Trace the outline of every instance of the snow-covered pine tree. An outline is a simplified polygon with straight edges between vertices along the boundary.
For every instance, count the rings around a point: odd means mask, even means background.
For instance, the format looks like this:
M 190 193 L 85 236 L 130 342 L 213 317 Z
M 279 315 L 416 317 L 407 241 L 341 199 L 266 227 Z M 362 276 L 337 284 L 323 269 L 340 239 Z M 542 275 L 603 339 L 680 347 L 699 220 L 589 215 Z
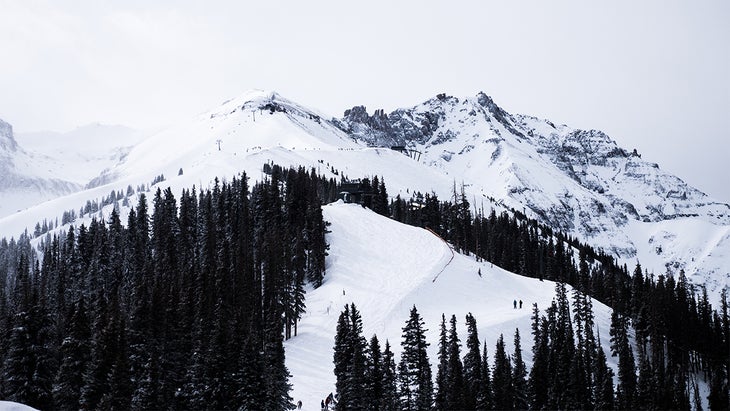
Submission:
M 78 407 L 82 388 L 84 384 L 83 374 L 90 359 L 91 352 L 89 342 L 91 335 L 90 325 L 83 296 L 73 304 L 72 314 L 68 322 L 68 332 L 61 345 L 60 350 L 61 361 L 53 388 L 53 394 L 54 406 L 60 409 L 73 409 Z
M 19 259 L 9 313 L 11 317 L 7 351 L 2 368 L 3 394 L 5 399 L 26 404 L 33 407 L 46 409 L 52 407 L 52 392 L 53 378 L 56 371 L 55 362 L 50 349 L 51 325 L 50 317 L 41 303 L 35 281 L 31 276 L 29 254 L 21 253 Z

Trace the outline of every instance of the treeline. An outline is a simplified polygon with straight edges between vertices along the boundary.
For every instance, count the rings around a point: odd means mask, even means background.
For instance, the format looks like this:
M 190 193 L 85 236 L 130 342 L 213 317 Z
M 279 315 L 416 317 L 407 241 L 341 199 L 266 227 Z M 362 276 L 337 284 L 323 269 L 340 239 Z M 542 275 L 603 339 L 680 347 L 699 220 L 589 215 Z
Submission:
M 514 332 L 514 353 L 506 353 L 503 334 L 496 341 L 493 359 L 489 358 L 487 342 L 479 340 L 476 319 L 469 313 L 465 318 L 467 333 L 464 354 L 457 330 L 457 318 L 453 314 L 447 325 L 445 314 L 441 321 L 435 384 L 428 355 L 425 324 L 414 305 L 403 329 L 400 360 L 396 360 L 387 339 L 383 350 L 377 336 L 373 335 L 368 342 L 363 335 L 363 321 L 355 305 L 346 306 L 339 318 L 335 337 L 334 356 L 337 396 L 336 410 L 434 410 L 589 409 L 603 410 L 622 409 L 702 409 L 702 401 L 698 383 L 690 369 L 659 359 L 661 355 L 652 348 L 639 350 L 639 364 L 637 368 L 628 337 L 628 318 L 613 310 L 610 330 L 611 344 L 608 352 L 601 346 L 600 337 L 595 326 L 591 298 L 574 289 L 571 303 L 564 282 L 556 284 L 556 297 L 543 313 L 534 304 L 531 326 L 533 367 L 528 370 L 522 357 L 522 344 L 519 329 Z M 728 409 L 728 386 L 714 381 L 710 383 L 709 407 L 714 410 Z M 618 384 L 614 387 L 614 374 L 607 361 L 607 355 L 618 356 Z
M 200 193 L 185 189 L 177 201 L 170 189 L 156 191 L 150 209 L 144 193 L 139 193 L 137 205 L 129 211 L 125 227 L 116 208 L 107 221 L 93 219 L 88 226 L 70 227 L 67 232 L 46 237 L 36 253 L 27 236 L 0 243 L 0 398 L 20 402 L 41 409 L 245 409 L 278 410 L 293 408 L 284 357 L 283 341 L 296 333 L 297 323 L 304 311 L 304 283 L 320 285 L 325 273 L 326 227 L 321 208 L 333 183 L 303 169 L 272 168 L 269 176 L 249 190 L 246 174 Z

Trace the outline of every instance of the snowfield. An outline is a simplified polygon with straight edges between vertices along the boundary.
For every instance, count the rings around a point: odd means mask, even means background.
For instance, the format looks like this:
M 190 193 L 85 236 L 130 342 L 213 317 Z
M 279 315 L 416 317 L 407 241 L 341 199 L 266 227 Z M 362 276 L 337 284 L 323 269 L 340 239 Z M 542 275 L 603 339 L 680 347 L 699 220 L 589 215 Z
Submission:
M 503 333 L 507 352 L 512 354 L 515 329 L 520 329 L 523 357 L 529 369 L 532 363 L 531 313 L 533 302 L 542 310 L 548 307 L 554 297 L 555 283 L 520 276 L 503 270 L 486 262 L 477 262 L 474 258 L 456 253 L 437 236 L 426 230 L 402 224 L 356 205 L 338 202 L 324 207 L 324 218 L 332 224 L 327 239 L 330 247 L 324 284 L 316 290 L 309 289 L 306 297 L 307 311 L 298 326 L 298 335 L 285 342 L 287 366 L 292 376 L 292 396 L 295 402 L 301 400 L 305 410 L 319 410 L 320 401 L 335 390 L 333 348 L 338 316 L 347 304 L 354 303 L 362 315 L 364 336 L 369 341 L 373 334 L 377 335 L 382 349 L 389 340 L 397 362 L 400 356 L 402 331 L 412 306 L 416 306 L 426 325 L 430 359 L 436 376 L 439 327 L 442 313 L 449 319 L 453 313 L 457 316 L 459 337 L 462 342 L 462 358 L 465 353 L 466 328 L 463 317 L 471 312 L 476 319 L 481 344 L 486 340 L 491 362 L 498 336 Z M 609 351 L 610 308 L 593 300 L 596 325 L 600 329 L 601 343 L 607 353 L 610 365 L 616 369 Z M 513 301 L 522 299 L 523 309 L 513 309 Z

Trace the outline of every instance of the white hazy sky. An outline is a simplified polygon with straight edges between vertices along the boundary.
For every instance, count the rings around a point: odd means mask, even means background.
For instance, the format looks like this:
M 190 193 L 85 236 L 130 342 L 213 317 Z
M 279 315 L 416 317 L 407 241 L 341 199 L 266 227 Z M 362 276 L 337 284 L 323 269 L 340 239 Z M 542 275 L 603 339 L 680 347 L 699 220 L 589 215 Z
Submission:
M 643 157 L 717 198 L 730 203 L 730 24 L 730 1 L 492 1 L 263 1 L 19 1 L 0 0 L 0 116 L 20 131 L 52 130 L 65 131 L 94 121 L 140 128 L 155 128 L 188 118 L 252 88 L 275 90 L 297 102 L 336 117 L 355 104 L 389 110 L 417 104 L 441 92 L 465 98 L 483 90 L 508 111 L 539 116 L 576 127 L 602 129 L 628 149 L 637 148 Z

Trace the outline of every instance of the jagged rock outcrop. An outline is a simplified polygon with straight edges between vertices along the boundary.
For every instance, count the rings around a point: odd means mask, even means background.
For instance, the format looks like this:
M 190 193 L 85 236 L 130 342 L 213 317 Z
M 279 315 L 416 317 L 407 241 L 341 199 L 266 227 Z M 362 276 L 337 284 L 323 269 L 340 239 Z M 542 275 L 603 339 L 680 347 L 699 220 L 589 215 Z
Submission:
M 0 119 L 0 152 L 4 153 L 17 151 L 17 143 L 14 138 L 13 133 L 12 125 Z
M 412 108 L 398 109 L 388 114 L 378 111 L 370 116 L 362 105 L 349 109 L 336 124 L 355 139 L 371 146 L 403 145 L 423 153 L 423 161 L 452 175 L 455 181 L 480 181 L 490 191 L 483 194 L 496 198 L 503 198 L 506 204 L 517 209 L 525 208 L 541 221 L 598 245 L 619 256 L 628 258 L 636 256 L 636 245 L 626 232 L 629 221 L 656 222 L 692 216 L 714 224 L 730 225 L 730 206 L 713 200 L 677 177 L 662 171 L 656 164 L 643 160 L 636 152 L 630 153 L 601 131 L 575 129 L 530 116 L 510 114 L 495 103 L 491 97 L 480 92 L 473 98 L 461 99 L 441 94 Z

